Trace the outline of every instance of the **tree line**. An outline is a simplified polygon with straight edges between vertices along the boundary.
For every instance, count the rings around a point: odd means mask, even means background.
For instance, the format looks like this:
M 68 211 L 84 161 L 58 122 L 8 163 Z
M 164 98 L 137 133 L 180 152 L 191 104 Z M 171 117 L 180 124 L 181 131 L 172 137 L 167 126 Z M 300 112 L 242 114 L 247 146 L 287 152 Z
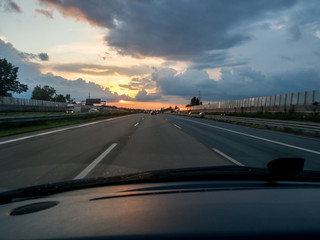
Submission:
M 198 105 L 202 105 L 202 103 L 199 98 L 196 98 L 195 96 L 190 100 L 190 104 L 187 104 L 186 107 L 194 106 Z
M 28 86 L 19 82 L 18 79 L 18 70 L 19 68 L 15 66 L 4 58 L 5 59 L 0 59 L 0 96 L 12 97 L 12 93 L 17 93 L 19 94 L 28 90 Z M 65 96 L 61 94 L 57 94 L 54 88 L 47 85 L 41 87 L 41 85 L 38 85 L 33 88 L 31 99 L 40 100 L 59 102 L 72 102 L 75 100 L 71 98 L 70 94 L 66 94 Z

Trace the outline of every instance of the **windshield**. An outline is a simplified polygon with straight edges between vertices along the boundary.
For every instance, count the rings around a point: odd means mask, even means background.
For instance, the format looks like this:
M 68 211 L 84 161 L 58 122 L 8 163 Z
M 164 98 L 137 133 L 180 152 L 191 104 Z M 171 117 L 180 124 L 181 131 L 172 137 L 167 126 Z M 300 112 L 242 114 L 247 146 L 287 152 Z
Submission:
M 305 158 L 304 170 L 320 171 L 320 5 L 318 0 L 299 1 L 291 0 L 247 0 L 241 1 L 207 0 L 149 0 L 76 1 L 70 0 L 1 0 L 0 8 L 0 191 L 77 179 L 118 176 L 154 170 L 184 169 L 202 167 L 231 166 L 265 168 L 270 161 L 279 158 Z

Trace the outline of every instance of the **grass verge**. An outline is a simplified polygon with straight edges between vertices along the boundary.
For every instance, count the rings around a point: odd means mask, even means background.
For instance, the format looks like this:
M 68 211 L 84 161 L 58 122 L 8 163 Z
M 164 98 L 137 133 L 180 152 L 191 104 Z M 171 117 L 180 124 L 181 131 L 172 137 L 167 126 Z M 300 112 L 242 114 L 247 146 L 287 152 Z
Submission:
M 305 114 L 301 113 L 280 112 L 278 113 L 263 113 L 259 112 L 255 113 L 236 113 L 229 112 L 225 113 L 220 113 L 225 115 L 226 116 L 242 117 L 257 118 L 267 119 L 280 120 L 300 121 L 320 122 L 320 114 L 316 113 Z M 208 115 L 218 115 L 220 114 L 214 113 L 205 113 Z
M 5 129 L 1 129 L 0 133 L 0 137 L 2 137 L 14 135 L 31 132 L 35 131 L 48 129 L 53 128 L 60 127 L 77 124 L 102 120 L 115 117 L 127 115 L 133 113 L 118 113 L 116 114 L 100 116 L 96 116 L 91 118 L 81 119 L 71 119 L 69 120 L 63 119 L 40 121 L 32 122 L 28 123 L 28 125 L 23 124 L 15 126 L 15 127 Z

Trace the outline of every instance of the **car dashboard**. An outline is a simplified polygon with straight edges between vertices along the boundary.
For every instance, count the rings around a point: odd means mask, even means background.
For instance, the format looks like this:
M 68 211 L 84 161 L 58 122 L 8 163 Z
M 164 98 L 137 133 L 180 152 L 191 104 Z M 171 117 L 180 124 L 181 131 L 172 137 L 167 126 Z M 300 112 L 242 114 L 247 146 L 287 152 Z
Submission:
M 1 238 L 6 239 L 152 239 L 296 239 L 318 239 L 320 235 L 320 183 L 283 182 L 274 184 L 262 181 L 184 181 L 182 182 L 167 182 L 117 185 L 88 188 L 54 194 L 36 198 L 16 199 L 10 203 L 0 205 Z

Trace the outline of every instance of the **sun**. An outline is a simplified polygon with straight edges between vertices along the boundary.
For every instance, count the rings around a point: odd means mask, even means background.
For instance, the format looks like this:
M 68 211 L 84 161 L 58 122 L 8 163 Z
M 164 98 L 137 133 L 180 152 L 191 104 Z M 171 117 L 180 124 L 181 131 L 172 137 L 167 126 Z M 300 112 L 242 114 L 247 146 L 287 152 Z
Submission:
M 125 104 L 130 102 L 123 100 L 120 100 L 119 103 Z

